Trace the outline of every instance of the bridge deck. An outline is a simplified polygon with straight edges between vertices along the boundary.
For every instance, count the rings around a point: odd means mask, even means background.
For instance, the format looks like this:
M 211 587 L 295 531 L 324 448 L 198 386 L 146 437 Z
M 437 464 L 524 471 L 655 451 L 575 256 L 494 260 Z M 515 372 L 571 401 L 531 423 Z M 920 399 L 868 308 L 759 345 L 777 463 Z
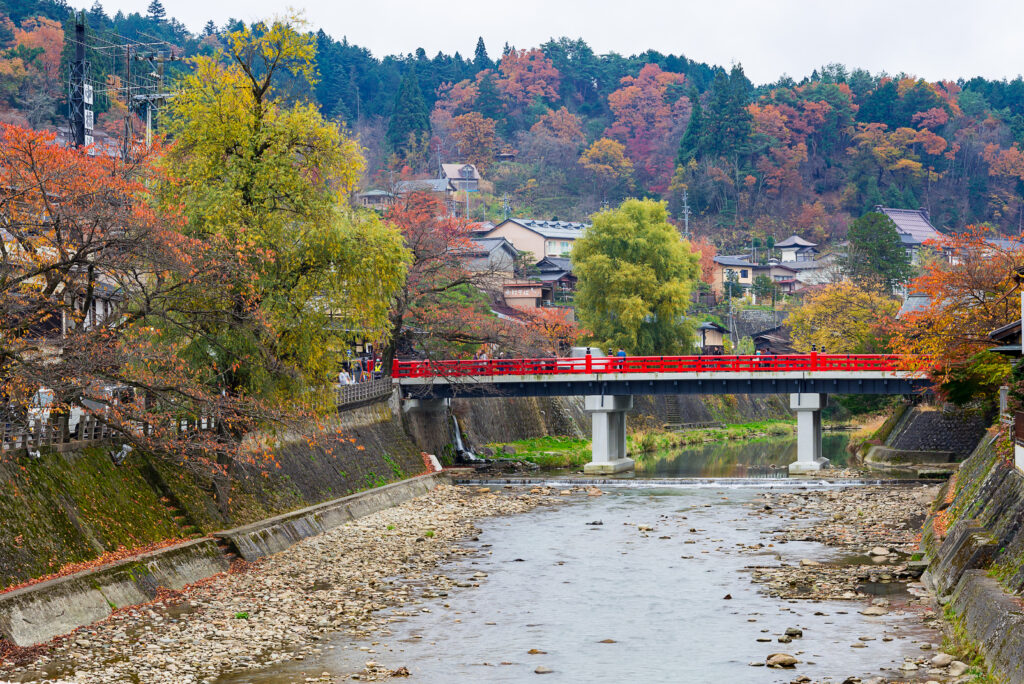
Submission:
M 924 391 L 931 383 L 917 367 L 917 358 L 893 355 L 825 355 L 812 353 L 793 355 L 742 356 L 605 357 L 448 361 L 395 361 L 392 375 L 406 397 L 427 399 L 460 396 L 507 396 L 790 393 L 909 394 Z

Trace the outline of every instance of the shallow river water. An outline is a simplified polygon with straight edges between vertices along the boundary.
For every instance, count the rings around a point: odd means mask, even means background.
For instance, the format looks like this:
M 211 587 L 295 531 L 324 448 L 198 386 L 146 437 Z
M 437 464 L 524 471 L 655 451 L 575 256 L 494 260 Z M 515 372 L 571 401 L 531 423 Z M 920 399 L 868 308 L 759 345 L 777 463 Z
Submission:
M 900 615 L 900 598 L 893 596 L 893 612 L 880 618 L 859 615 L 869 602 L 789 602 L 764 596 L 751 581 L 746 566 L 838 558 L 839 552 L 814 543 L 787 543 L 752 551 L 742 547 L 771 542 L 767 535 L 781 524 L 778 519 L 751 514 L 753 501 L 767 489 L 802 486 L 794 481 L 723 481 L 650 486 L 638 479 L 606 488 L 606 494 L 513 517 L 482 520 L 479 539 L 466 543 L 479 549 L 478 555 L 443 566 L 438 572 L 480 583 L 478 587 L 454 589 L 450 595 L 403 608 L 414 616 L 396 617 L 391 633 L 375 645 L 338 636 L 318 658 L 224 678 L 223 682 L 273 684 L 357 671 L 370 659 L 392 668 L 407 666 L 413 682 L 533 682 L 538 665 L 553 670 L 542 682 L 789 682 L 804 674 L 816 681 L 841 682 L 849 676 L 895 675 L 905 656 L 921 655 L 919 639 L 933 638 L 910 611 Z M 777 652 L 791 653 L 801 661 L 794 671 L 750 666 Z M 803 629 L 803 637 L 785 645 L 776 641 L 790 626 Z M 639 531 L 639 524 L 655 528 L 650 532 Z

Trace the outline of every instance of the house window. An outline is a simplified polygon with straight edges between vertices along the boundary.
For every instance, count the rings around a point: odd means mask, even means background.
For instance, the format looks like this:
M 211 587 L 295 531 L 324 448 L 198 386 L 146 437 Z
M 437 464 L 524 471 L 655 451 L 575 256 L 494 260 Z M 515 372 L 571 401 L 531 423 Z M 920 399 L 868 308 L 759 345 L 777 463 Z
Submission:
M 741 269 L 740 274 L 741 279 L 747 279 L 749 276 L 749 271 L 746 269 Z
M 561 254 L 568 254 L 570 250 L 570 243 L 567 241 L 562 241 L 561 244 Z

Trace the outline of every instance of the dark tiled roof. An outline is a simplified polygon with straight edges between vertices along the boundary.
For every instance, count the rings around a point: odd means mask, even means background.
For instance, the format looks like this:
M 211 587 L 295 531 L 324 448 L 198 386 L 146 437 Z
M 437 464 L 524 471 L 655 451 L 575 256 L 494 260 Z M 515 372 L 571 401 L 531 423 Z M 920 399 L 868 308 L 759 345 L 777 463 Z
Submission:
M 878 206 L 875 210 L 888 216 L 897 227 L 898 232 L 912 237 L 916 242 L 903 241 L 907 244 L 921 244 L 928 240 L 941 238 L 941 235 L 930 222 L 926 211 L 922 209 L 914 210 L 887 208 Z
M 750 267 L 752 268 L 758 265 L 748 261 L 749 257 L 746 255 L 741 255 L 729 256 L 724 255 L 714 257 L 714 262 L 724 266 L 731 266 Z
M 400 194 L 419 191 L 424 192 L 444 192 L 448 190 L 450 186 L 450 179 L 423 179 L 419 180 L 399 181 L 396 185 L 396 191 Z
M 536 266 L 543 272 L 546 270 L 553 270 L 572 271 L 572 266 L 571 259 L 563 257 L 546 257 L 537 262 Z
M 912 313 L 918 313 L 928 308 L 931 303 L 931 298 L 927 296 L 919 294 L 911 294 L 904 299 L 897 314 L 897 319 L 901 318 Z
M 816 247 L 817 243 L 812 243 L 796 235 L 792 235 L 784 240 L 775 244 L 775 248 L 798 247 L 804 248 L 805 247 Z
M 496 237 L 494 238 L 473 238 L 469 241 L 478 247 L 483 251 L 489 253 L 507 244 L 512 250 L 512 252 L 516 252 L 515 248 L 504 238 L 500 237 Z

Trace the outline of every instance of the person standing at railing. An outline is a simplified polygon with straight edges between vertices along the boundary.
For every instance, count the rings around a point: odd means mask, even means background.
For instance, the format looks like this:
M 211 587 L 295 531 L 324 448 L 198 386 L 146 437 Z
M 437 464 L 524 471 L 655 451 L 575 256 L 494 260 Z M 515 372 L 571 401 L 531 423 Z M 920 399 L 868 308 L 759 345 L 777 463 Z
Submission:
M 343 366 L 338 375 L 338 381 L 340 385 L 345 386 L 350 385 L 354 383 L 353 379 L 346 368 Z
M 616 361 L 616 369 L 621 372 L 625 366 L 626 353 L 621 346 L 616 353 L 617 360 Z

